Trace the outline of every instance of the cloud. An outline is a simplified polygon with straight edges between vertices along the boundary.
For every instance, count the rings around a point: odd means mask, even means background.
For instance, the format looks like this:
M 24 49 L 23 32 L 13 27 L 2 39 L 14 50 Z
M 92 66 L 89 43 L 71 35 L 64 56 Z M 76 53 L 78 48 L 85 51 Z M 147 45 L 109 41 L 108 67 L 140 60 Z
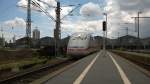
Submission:
M 102 14 L 102 10 L 99 6 L 99 5 L 92 2 L 89 2 L 85 4 L 81 7 L 80 12 L 80 14 L 86 17 L 88 16 L 89 18 L 89 16 L 93 18 L 94 17 L 100 16 Z
M 77 32 L 85 32 L 94 33 L 98 35 L 101 35 L 102 34 L 101 30 L 102 32 L 102 24 L 101 26 L 102 20 L 91 20 L 89 21 L 81 20 L 82 19 L 74 21 L 70 21 L 66 20 L 62 22 L 64 23 L 61 25 L 62 31 L 62 32 L 66 32 L 70 34 Z
M 56 5 L 56 3 L 57 5 L 56 0 L 32 0 L 35 2 L 36 1 L 39 5 L 40 3 L 40 6 L 45 10 L 43 11 L 48 12 L 48 14 L 54 18 L 56 18 L 55 8 L 52 8 L 57 6 Z M 72 12 L 72 9 L 75 7 L 61 7 L 61 18 L 68 14 L 71 10 Z M 16 4 L 20 7 L 23 8 L 27 8 L 27 0 L 21 0 Z M 31 7 L 32 10 L 36 11 L 41 12 L 41 15 L 45 15 L 46 14 L 42 12 L 41 9 L 40 9 L 32 4 Z M 51 6 L 52 6 L 52 7 L 48 7 Z
M 82 15 L 80 16 L 79 16 L 72 17 L 77 19 L 71 19 L 70 21 L 68 20 L 64 20 L 62 26 L 61 24 L 62 32 L 74 33 L 77 32 L 85 32 L 94 33 L 98 35 L 101 35 L 102 33 L 102 20 L 100 18 L 103 12 L 102 10 L 104 9 L 100 9 L 99 5 L 92 2 L 87 2 L 89 3 L 86 3 L 80 8 L 79 13 Z
M 82 31 L 97 32 L 102 32 L 101 28 L 102 19 L 103 15 L 101 14 L 105 11 L 107 14 L 108 12 L 108 31 L 109 37 L 115 36 L 115 37 L 117 36 L 117 32 L 120 32 L 121 36 L 124 35 L 125 35 L 125 27 L 129 27 L 130 30 L 133 30 L 129 32 L 130 35 L 137 35 L 137 33 L 132 31 L 134 31 L 134 19 L 130 18 L 137 15 L 138 10 L 144 12 L 139 16 L 150 16 L 150 0 L 106 0 L 106 4 L 104 8 L 105 9 L 100 8 L 98 4 L 93 2 L 89 2 L 84 4 L 79 10 L 79 14 L 82 15 L 77 17 L 77 19 L 74 15 L 73 19 L 66 20 L 66 19 L 62 21 L 64 23 L 60 26 L 62 27 L 62 31 L 67 32 L 75 32 Z M 141 37 L 146 37 L 150 36 L 149 32 L 147 32 L 150 31 L 149 25 L 150 27 L 149 20 L 147 19 L 140 19 Z M 49 12 L 49 14 L 55 17 L 55 9 L 49 9 L 47 5 L 41 2 L 39 2 L 36 0 L 43 8 Z M 61 14 L 61 18 L 69 13 L 73 8 L 71 7 L 62 7 Z M 55 0 L 41 0 L 52 6 L 56 6 L 56 4 Z M 18 3 L 18 5 L 26 8 L 27 3 L 26 0 L 20 0 Z M 40 10 L 33 7 L 31 8 L 34 10 Z M 131 23 L 129 24 L 122 24 L 124 23 Z M 54 26 L 53 24 L 52 26 Z
M 60 11 L 61 16 L 60 14 L 61 18 L 62 18 L 69 13 L 69 12 L 73 10 L 73 7 L 61 7 L 61 13 Z M 55 18 L 56 18 L 56 16 L 55 9 L 50 10 L 48 11 L 51 16 Z
M 2 23 L 1 22 L 2 29 L 3 27 L 3 31 L 4 32 L 1 32 L 0 30 L 0 37 L 2 33 L 3 33 L 4 35 L 5 40 L 6 40 L 8 43 L 10 39 L 11 41 L 14 36 L 15 35 L 17 39 L 22 37 L 26 35 L 24 35 L 25 33 L 26 23 L 24 19 L 19 17 L 16 17 L 13 19 L 5 21 Z
M 56 1 L 54 0 L 32 0 L 34 3 L 35 1 L 45 10 L 49 9 L 49 6 L 56 6 Z M 17 7 L 18 6 L 22 8 L 27 8 L 27 0 L 21 0 L 17 3 Z M 40 10 L 37 6 L 35 3 L 34 5 L 31 1 L 32 5 L 31 3 L 31 9 L 36 11 L 40 11 Z
M 56 6 L 57 2 L 56 4 L 56 0 L 40 0 L 46 3 L 51 6 Z
M 22 18 L 17 17 L 12 20 L 9 20 L 4 22 L 4 25 L 8 27 L 12 27 L 12 26 L 16 28 L 20 27 L 21 28 L 25 28 L 26 23 L 24 19 Z
M 150 2 L 149 0 L 117 0 L 117 2 L 120 6 L 121 11 L 122 10 L 131 11 L 136 11 L 136 12 L 140 10 L 145 11 L 146 10 L 147 12 L 147 8 L 149 11 L 150 5 L 149 6 Z
M 25 9 L 27 8 L 27 0 L 20 0 L 17 4 L 18 7 Z M 34 10 L 38 11 L 41 10 L 37 7 L 33 5 L 31 5 L 31 9 Z M 41 6 L 44 7 L 45 9 L 45 6 Z M 39 4 L 41 5 L 40 2 Z M 36 0 L 36 1 L 37 1 L 38 0 Z
M 130 17 L 137 16 L 137 11 L 142 11 L 143 13 L 139 15 L 142 16 L 150 16 L 150 11 L 149 13 L 150 7 L 150 5 L 147 4 L 150 4 L 150 1 L 148 0 L 106 0 L 106 5 L 104 9 L 108 14 L 108 29 L 109 27 L 108 32 L 109 36 L 116 36 L 118 31 L 122 35 L 120 36 L 125 35 L 125 27 L 130 27 L 128 28 L 132 31 L 129 31 L 130 36 L 131 35 L 137 35 L 137 32 L 134 32 L 135 29 L 134 24 L 134 19 Z M 149 23 L 149 21 L 145 19 L 140 19 L 140 28 L 143 28 L 139 31 L 141 31 L 140 37 L 149 37 L 150 35 L 145 31 L 149 30 L 149 26 L 150 26 L 148 23 Z M 131 23 L 129 24 L 122 24 L 124 23 Z

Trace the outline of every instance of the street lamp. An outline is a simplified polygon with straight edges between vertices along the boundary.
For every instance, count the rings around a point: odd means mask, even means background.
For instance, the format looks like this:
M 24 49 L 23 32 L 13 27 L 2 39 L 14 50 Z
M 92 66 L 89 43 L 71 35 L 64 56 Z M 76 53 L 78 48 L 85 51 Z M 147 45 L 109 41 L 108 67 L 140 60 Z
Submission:
M 120 32 L 118 32 L 118 43 L 119 47 L 121 47 L 120 36 Z

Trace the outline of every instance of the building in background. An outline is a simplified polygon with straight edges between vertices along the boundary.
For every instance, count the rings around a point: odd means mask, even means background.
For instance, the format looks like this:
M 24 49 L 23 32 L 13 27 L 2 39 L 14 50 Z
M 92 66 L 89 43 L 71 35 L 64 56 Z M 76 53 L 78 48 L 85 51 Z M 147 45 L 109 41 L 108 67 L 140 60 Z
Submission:
M 16 44 L 16 36 L 14 35 L 12 39 L 14 44 L 15 42 Z
M 33 34 L 32 38 L 35 40 L 41 39 L 40 38 L 40 32 L 37 28 L 33 30 Z
M 40 32 L 37 28 L 36 26 L 36 29 L 33 30 L 32 43 L 32 47 L 35 48 L 39 48 L 40 46 Z

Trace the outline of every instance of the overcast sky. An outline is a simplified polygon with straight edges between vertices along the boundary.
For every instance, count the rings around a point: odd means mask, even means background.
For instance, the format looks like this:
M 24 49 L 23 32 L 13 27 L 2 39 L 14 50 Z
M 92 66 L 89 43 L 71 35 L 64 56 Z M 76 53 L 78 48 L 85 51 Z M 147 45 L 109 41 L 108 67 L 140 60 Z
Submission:
M 95 34 L 93 35 L 98 35 L 102 36 L 102 21 L 105 20 L 105 15 L 104 17 L 103 13 L 107 13 L 108 15 L 108 37 L 113 38 L 117 37 L 118 32 L 120 32 L 120 36 L 122 36 L 126 34 L 125 29 L 127 26 L 129 29 L 129 34 L 132 35 L 137 36 L 137 34 L 134 23 L 135 22 L 133 18 L 130 18 L 136 16 L 138 11 L 143 12 L 139 15 L 142 16 L 150 16 L 150 0 L 59 0 L 61 4 L 61 18 L 66 15 L 79 4 L 83 4 L 78 9 L 74 10 L 73 15 L 74 16 L 68 16 L 61 21 L 62 22 L 61 27 L 62 37 L 65 37 L 75 32 L 85 31 Z M 26 14 L 26 9 L 27 1 L 25 0 L 1 0 L 0 3 L 0 12 L 1 10 L 0 17 L 0 24 L 3 28 L 5 37 L 7 40 L 11 39 L 15 34 L 17 39 L 25 36 Z M 55 25 L 54 21 L 49 19 L 44 13 L 40 12 L 38 8 L 32 5 L 32 31 L 36 26 L 41 32 L 41 37 L 48 36 L 54 37 L 53 36 L 53 31 L 55 27 Z M 144 38 L 146 37 L 150 37 L 150 23 L 149 25 L 150 19 L 146 18 L 144 19 L 140 19 L 140 37 Z M 45 10 L 52 16 L 55 18 L 55 8 L 49 8 L 49 6 L 56 6 L 56 1 L 54 0 L 40 0 L 48 4 L 45 4 L 36 0 L 32 1 L 37 1 L 42 7 Z M 76 5 L 71 7 L 67 5 Z M 128 24 L 123 24 L 125 23 L 130 23 Z M 2 31 L 1 33 L 0 31 L 0 37 L 1 35 Z

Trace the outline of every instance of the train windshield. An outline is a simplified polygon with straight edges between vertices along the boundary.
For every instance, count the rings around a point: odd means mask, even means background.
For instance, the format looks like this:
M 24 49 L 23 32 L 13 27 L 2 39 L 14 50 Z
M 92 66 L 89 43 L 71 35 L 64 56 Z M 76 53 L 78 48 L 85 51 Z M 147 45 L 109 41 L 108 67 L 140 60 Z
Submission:
M 87 39 L 87 35 L 83 34 L 74 34 L 71 39 L 74 40 L 86 40 Z
M 88 44 L 88 39 L 89 41 L 88 36 L 89 38 L 88 34 L 84 33 L 77 33 L 73 35 L 72 36 L 70 39 L 68 46 L 72 48 L 86 48 Z

